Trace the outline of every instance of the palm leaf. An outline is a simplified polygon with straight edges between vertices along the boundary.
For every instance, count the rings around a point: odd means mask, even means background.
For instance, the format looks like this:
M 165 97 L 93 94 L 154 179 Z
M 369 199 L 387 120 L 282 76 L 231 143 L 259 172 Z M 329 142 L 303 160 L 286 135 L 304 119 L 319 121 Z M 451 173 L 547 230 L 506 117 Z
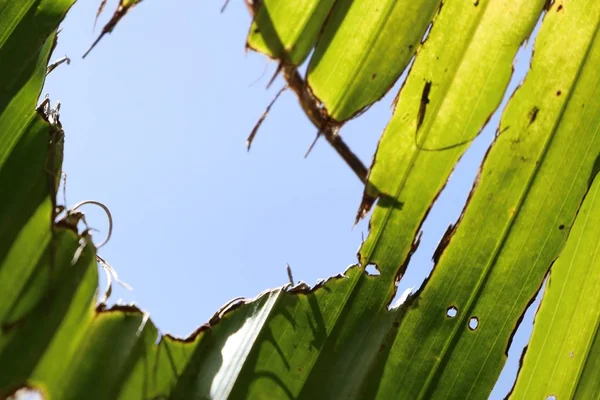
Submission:
M 3 189 L 0 240 L 0 364 L 13 366 L 0 376 L 0 398 L 24 386 L 35 386 L 52 398 L 481 398 L 489 395 L 505 362 L 507 349 L 522 314 L 535 296 L 566 241 L 574 221 L 593 216 L 592 199 L 579 209 L 594 177 L 600 153 L 598 87 L 600 4 L 591 0 L 556 2 L 546 11 L 544 0 L 486 1 L 439 1 L 266 2 L 250 7 L 255 16 L 247 45 L 279 60 L 289 85 L 300 95 L 302 107 L 313 122 L 321 118 L 336 129 L 386 94 L 416 53 L 410 73 L 399 94 L 392 119 L 383 134 L 367 183 L 361 214 L 375 204 L 370 235 L 360 251 L 360 264 L 311 288 L 301 285 L 270 290 L 251 300 L 239 299 L 221 308 L 210 321 L 185 340 L 161 335 L 144 312 L 132 306 L 107 307 L 95 304 L 98 279 L 93 246 L 86 234 L 56 220 L 56 190 L 62 156 L 62 129 L 57 117 L 43 108 L 34 112 L 58 25 L 71 2 L 45 0 L 22 2 L 0 0 L 0 54 L 19 54 L 2 66 L 0 108 L 0 185 Z M 510 80 L 514 56 L 542 17 L 530 71 L 505 108 L 496 139 L 488 153 L 459 223 L 446 234 L 435 256 L 436 266 L 426 285 L 399 307 L 387 310 L 418 240 L 417 231 L 460 157 L 498 107 Z M 597 315 L 590 313 L 576 317 L 586 333 L 576 342 L 578 367 L 556 364 L 563 382 L 580 375 L 579 389 L 598 394 L 592 378 L 598 371 L 594 358 L 593 338 Z M 553 277 L 515 393 L 548 395 L 539 370 L 529 366 L 529 358 L 565 356 L 537 346 L 545 315 L 563 304 L 552 293 Z M 577 239 L 595 247 L 594 233 L 576 223 L 557 269 L 574 258 Z M 305 79 L 295 71 L 314 47 Z M 374 263 L 381 274 L 368 276 L 363 267 Z M 555 272 L 561 286 L 577 284 Z M 594 265 L 586 252 L 578 263 Z M 574 391 L 566 385 L 555 390 Z

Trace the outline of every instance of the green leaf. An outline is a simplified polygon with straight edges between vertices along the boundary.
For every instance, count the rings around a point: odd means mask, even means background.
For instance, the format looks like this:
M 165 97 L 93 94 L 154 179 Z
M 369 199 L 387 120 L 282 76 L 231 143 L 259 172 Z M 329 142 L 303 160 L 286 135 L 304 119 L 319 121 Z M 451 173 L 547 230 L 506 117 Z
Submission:
M 509 9 L 505 3 L 486 2 L 475 8 L 471 2 L 450 2 L 444 6 L 433 27 L 429 38 L 419 53 L 399 96 L 392 119 L 383 134 L 372 165 L 365 197 L 365 208 L 370 208 L 369 202 L 379 195 L 380 199 L 371 219 L 371 232 L 360 252 L 364 264 L 375 262 L 384 273 L 396 274 L 397 269 L 404 261 L 411 248 L 411 243 L 434 200 L 443 188 L 456 163 L 500 103 L 512 75 L 512 62 L 521 43 L 530 35 L 545 1 L 518 0 L 511 3 Z M 428 81 L 432 83 L 421 126 L 418 125 L 424 90 Z
M 383 97 L 399 77 L 414 54 L 421 39 L 440 4 L 440 0 L 385 0 L 379 1 L 363 0 L 337 2 L 318 42 L 308 68 L 307 81 L 316 97 L 321 101 L 331 117 L 338 121 L 344 121 Z
M 88 243 L 77 262 L 71 265 L 75 253 L 80 244 L 78 238 L 71 230 L 57 232 L 54 240 L 45 247 L 31 274 L 27 278 L 25 287 L 14 295 L 3 295 L 3 302 L 11 304 L 11 310 L 22 310 L 18 315 L 11 313 L 3 319 L 2 330 L 0 336 L 0 364 L 12 366 L 4 370 L 0 377 L 0 398 L 26 384 L 40 388 L 43 392 L 59 398 L 69 398 L 72 389 L 63 385 L 67 370 L 72 367 L 71 359 L 78 350 L 78 344 L 85 336 L 85 328 L 93 316 L 93 308 L 97 287 L 97 272 L 92 244 Z M 5 263 L 0 266 L 2 272 L 12 277 L 17 277 L 4 271 L 8 269 L 28 266 L 25 262 L 9 264 Z
M 458 226 L 445 237 L 437 254 L 436 268 L 423 289 L 395 310 L 387 307 L 417 243 L 412 242 L 429 208 L 469 143 L 499 105 L 511 75 L 511 63 L 520 44 L 530 35 L 546 1 L 448 1 L 439 12 L 427 41 L 420 47 L 392 119 L 384 133 L 370 177 L 365 206 L 379 197 L 370 226 L 373 228 L 360 253 L 361 264 L 310 289 L 302 285 L 269 290 L 253 300 L 232 301 L 185 341 L 160 335 L 147 314 L 132 306 L 94 306 L 98 284 L 94 247 L 86 234 L 58 226 L 54 220 L 56 186 L 62 158 L 62 130 L 57 119 L 35 108 L 56 29 L 70 1 L 0 1 L 0 55 L 17 51 L 0 76 L 0 365 L 12 366 L 0 376 L 0 398 L 25 385 L 40 388 L 47 398 L 486 398 L 505 361 L 505 352 L 521 315 L 540 286 L 553 260 L 558 256 L 597 168 L 600 153 L 600 4 L 593 0 L 554 4 L 544 18 L 529 75 L 506 107 L 495 143 L 490 150 Z M 333 118 L 345 120 L 380 98 L 394 84 L 438 7 L 439 1 L 336 2 L 316 44 L 307 79 Z M 274 30 L 259 32 L 266 44 L 276 34 L 284 41 L 277 47 L 266 47 L 279 58 L 284 47 L 292 62 L 300 62 L 313 45 L 331 3 L 302 2 L 305 7 L 267 2 L 261 11 L 270 15 Z M 594 389 L 595 358 L 588 358 L 581 376 L 581 391 Z M 595 328 L 586 326 L 589 354 L 595 354 Z M 121 1 L 113 22 L 139 1 Z M 381 275 L 371 277 L 363 268 L 370 263 L 376 264 Z M 286 12 L 297 25 L 284 27 Z M 449 306 L 457 309 L 457 316 L 446 316 Z M 260 29 L 266 14 L 254 20 Z M 591 215 L 587 205 L 578 214 Z
M 42 265 L 51 239 L 51 223 L 53 212 L 53 204 L 49 189 L 50 177 L 45 168 L 49 151 L 50 126 L 38 115 L 24 133 L 21 139 L 0 171 L 0 187 L 10 188 L 10 194 L 3 194 L 0 210 L 0 220 L 4 221 L 0 228 L 0 287 L 4 300 L 0 304 L 0 323 L 9 324 L 20 319 L 24 314 L 40 300 L 51 273 L 50 269 Z
M 600 51 L 598 28 L 600 21 L 600 3 L 583 1 L 553 6 L 545 17 L 536 44 L 530 72 L 509 103 L 503 115 L 498 136 L 487 156 L 477 184 L 457 229 L 446 239 L 450 241 L 424 288 L 411 302 L 407 310 L 398 314 L 399 331 L 382 367 L 384 371 L 376 394 L 384 399 L 392 395 L 409 398 L 483 398 L 488 396 L 506 359 L 505 353 L 520 317 L 538 290 L 552 262 L 558 255 L 568 233 L 560 226 L 571 226 L 589 185 L 590 177 L 597 169 L 596 161 L 600 151 L 600 104 L 598 100 Z M 448 318 L 445 313 L 450 306 L 459 310 L 456 317 Z M 477 319 L 477 329 L 468 329 L 471 319 Z
M 5 0 L 0 3 L 0 60 L 11 60 L 0 64 L 0 129 L 2 140 L 0 140 L 0 168 L 12 148 L 31 121 L 44 79 L 49 56 L 54 42 L 53 33 L 74 0 L 33 0 L 13 1 Z
M 266 0 L 259 3 L 258 8 L 247 39 L 247 46 L 252 49 L 263 53 L 272 58 L 276 58 L 295 65 L 301 64 L 314 46 L 321 28 L 327 17 L 335 0 L 302 0 L 292 1 Z
M 302 63 L 314 46 L 314 53 L 309 62 L 307 80 L 312 91 L 323 105 L 329 116 L 338 121 L 346 121 L 378 100 L 390 89 L 408 64 L 440 4 L 440 0 L 392 0 L 376 1 L 366 0 L 344 1 L 325 1 L 305 0 L 293 2 L 271 1 L 260 2 L 248 38 L 248 46 L 269 56 L 294 65 Z
M 554 396 L 559 399 L 566 398 L 596 398 L 600 393 L 598 375 L 600 371 L 600 337 L 598 333 L 600 322 L 600 233 L 600 179 L 596 178 L 588 193 L 575 222 L 563 251 L 551 270 L 547 288 L 535 321 L 533 334 L 526 352 L 516 385 L 511 397 L 516 398 L 538 398 L 542 399 Z
M 56 39 L 54 31 L 73 2 L 69 1 L 5 1 L 0 3 L 0 59 L 11 59 L 0 66 L 0 186 L 4 189 L 0 201 L 0 288 L 6 297 L 0 306 L 0 322 L 4 324 L 16 321 L 41 298 L 43 292 L 40 288 L 48 278 L 48 271 L 40 270 L 38 263 L 50 241 L 50 231 L 54 189 L 62 160 L 62 132 L 59 126 L 51 126 L 34 110 L 43 83 L 50 53 Z M 18 304 L 11 301 L 11 295 L 16 295 L 21 291 L 27 292 L 29 297 L 21 298 Z M 56 175 L 50 177 L 46 171 L 54 171 Z

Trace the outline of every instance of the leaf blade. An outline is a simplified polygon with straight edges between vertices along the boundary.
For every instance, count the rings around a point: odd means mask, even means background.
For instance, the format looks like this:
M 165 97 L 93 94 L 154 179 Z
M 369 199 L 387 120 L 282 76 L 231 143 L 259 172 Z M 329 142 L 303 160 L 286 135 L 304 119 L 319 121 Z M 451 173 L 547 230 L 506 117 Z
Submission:
M 337 121 L 345 121 L 381 98 L 393 85 L 408 64 L 441 2 L 434 0 L 411 1 L 407 0 L 389 0 L 373 2 L 368 0 L 359 0 L 350 2 L 337 2 L 318 42 L 308 67 L 307 82 L 330 116 Z
M 600 222 L 600 179 L 595 179 L 588 193 L 571 231 L 567 242 L 563 251 L 551 270 L 548 286 L 536 317 L 532 336 L 511 398 L 518 398 L 555 396 L 559 398 L 592 398 L 599 393 L 597 380 L 600 338 L 597 331 L 600 324 L 599 292 L 600 272 L 600 244 L 597 228 Z
M 333 5 L 336 0 L 302 0 L 291 2 L 285 2 L 270 0 L 265 0 L 258 5 L 258 10 L 251 25 L 247 40 L 247 46 L 253 50 L 264 54 L 271 58 L 279 59 L 294 65 L 300 65 L 306 58 L 316 42 L 320 31 Z

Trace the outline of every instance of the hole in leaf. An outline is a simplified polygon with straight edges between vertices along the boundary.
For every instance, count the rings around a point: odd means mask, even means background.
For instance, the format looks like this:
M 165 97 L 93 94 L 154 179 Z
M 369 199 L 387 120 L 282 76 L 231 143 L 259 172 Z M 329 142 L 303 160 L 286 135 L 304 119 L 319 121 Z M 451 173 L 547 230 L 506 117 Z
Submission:
M 555 395 L 550 395 L 546 397 L 546 400 L 557 400 L 557 396 Z
M 479 321 L 477 317 L 472 317 L 469 321 L 469 329 L 473 331 L 477 329 L 479 325 Z
M 39 390 L 33 388 L 27 387 L 22 387 L 13 393 L 8 399 L 19 400 L 43 400 L 44 398 L 42 394 Z
M 458 313 L 458 309 L 456 307 L 452 306 L 448 308 L 446 312 L 446 316 L 450 318 L 454 318 L 457 314 Z
M 366 273 L 371 276 L 376 276 L 380 275 L 380 272 L 375 264 L 371 263 L 370 263 L 366 265 L 365 270 Z

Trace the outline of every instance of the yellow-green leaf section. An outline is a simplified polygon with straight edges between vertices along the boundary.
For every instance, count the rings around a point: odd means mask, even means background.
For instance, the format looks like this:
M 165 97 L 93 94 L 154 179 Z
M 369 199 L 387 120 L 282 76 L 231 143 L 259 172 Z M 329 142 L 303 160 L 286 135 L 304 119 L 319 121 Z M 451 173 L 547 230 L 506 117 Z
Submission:
M 558 399 L 592 399 L 600 396 L 600 308 L 600 179 L 596 178 L 576 219 L 564 249 L 559 258 L 552 267 L 547 287 L 539 310 L 536 316 L 533 333 L 511 398 L 518 399 L 540 398 L 545 400 L 551 396 Z
M 600 21 L 600 2 L 580 0 L 554 4 L 545 17 L 536 44 L 530 72 L 507 106 L 501 121 L 500 133 L 487 156 L 476 187 L 458 227 L 423 290 L 409 302 L 407 309 L 397 314 L 399 329 L 389 354 L 382 362 L 384 373 L 376 392 L 378 397 L 387 398 L 393 394 L 402 398 L 486 398 L 506 359 L 506 351 L 519 318 L 538 290 L 551 264 L 558 255 L 573 221 L 595 172 L 600 151 L 600 78 L 597 67 L 600 63 L 600 41 L 597 34 Z M 459 313 L 453 318 L 446 317 L 448 307 L 455 307 Z
M 313 92 L 322 103 L 332 118 L 339 121 L 344 121 L 379 99 L 390 89 L 408 64 L 440 4 L 440 0 L 355 0 L 353 1 L 338 1 L 333 9 L 309 63 L 307 80 Z
M 384 274 L 395 274 L 409 252 L 412 240 L 437 194 L 441 191 L 459 158 L 500 103 L 512 74 L 512 63 L 519 46 L 530 35 L 546 1 L 517 0 L 510 3 L 494 0 L 480 2 L 476 8 L 471 2 L 451 1 L 444 5 L 433 27 L 428 40 L 419 52 L 406 82 L 401 91 L 393 116 L 380 141 L 369 178 L 372 186 L 367 188 L 367 194 L 376 195 L 375 186 L 382 195 L 371 218 L 371 232 L 360 252 L 363 264 L 376 263 Z M 423 94 L 427 81 L 432 83 L 421 126 L 417 129 Z
M 312 49 L 335 0 L 299 0 L 295 1 L 265 0 L 258 5 L 258 11 L 255 16 L 248 35 L 247 44 L 251 49 L 261 52 L 272 58 L 276 58 L 295 65 L 301 64 Z

